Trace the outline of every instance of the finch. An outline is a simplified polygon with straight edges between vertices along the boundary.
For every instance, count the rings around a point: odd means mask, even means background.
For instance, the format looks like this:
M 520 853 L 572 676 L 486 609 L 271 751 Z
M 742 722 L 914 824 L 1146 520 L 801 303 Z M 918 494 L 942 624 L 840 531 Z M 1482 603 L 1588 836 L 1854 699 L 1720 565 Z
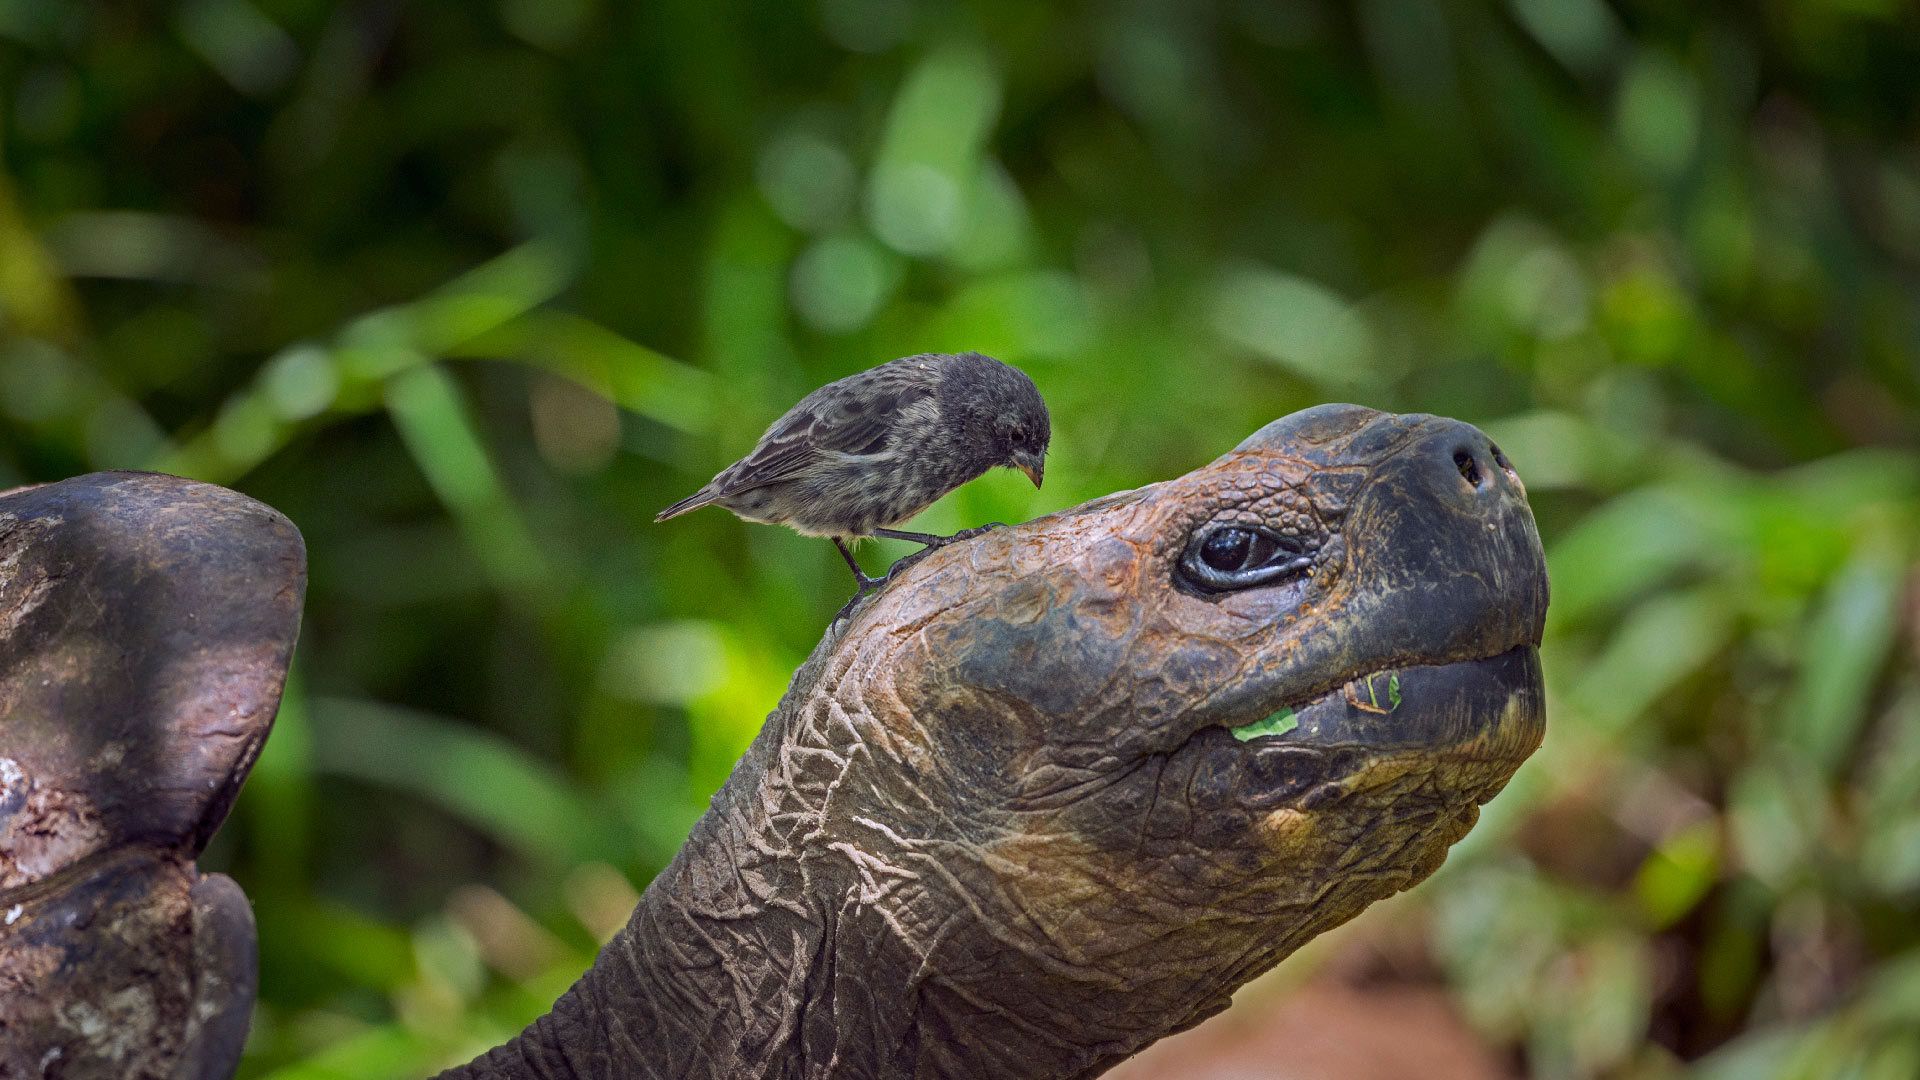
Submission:
M 1018 468 L 1040 487 L 1050 435 L 1050 415 L 1033 381 L 1018 369 L 980 353 L 910 355 L 833 382 L 808 394 L 766 430 L 751 453 L 723 470 L 698 491 L 659 512 L 657 523 L 709 504 L 723 506 L 744 520 L 785 525 L 804 535 L 831 537 L 857 578 L 857 600 L 886 580 L 865 575 L 846 542 L 870 535 L 918 542 L 930 549 L 982 533 L 992 525 L 947 537 L 895 530 L 948 492 L 997 466 Z

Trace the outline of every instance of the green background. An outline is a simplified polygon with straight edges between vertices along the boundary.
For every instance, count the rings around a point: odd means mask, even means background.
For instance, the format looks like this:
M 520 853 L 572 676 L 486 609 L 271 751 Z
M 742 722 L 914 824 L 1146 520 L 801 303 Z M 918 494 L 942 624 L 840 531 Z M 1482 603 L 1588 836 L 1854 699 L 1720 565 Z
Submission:
M 287 512 L 308 539 L 312 585 L 294 681 L 268 749 L 203 866 L 232 872 L 258 903 L 263 985 L 245 1076 L 407 1076 L 499 1042 L 548 1005 L 671 853 L 851 586 L 830 545 L 708 511 L 656 527 L 650 515 L 747 449 L 768 421 L 817 384 L 907 352 L 980 348 L 1028 370 L 1056 418 L 1045 490 L 997 470 L 918 519 L 931 531 L 1022 519 L 1200 466 L 1273 417 L 1328 399 L 1444 413 L 1485 425 L 1527 480 L 1551 560 L 1550 737 L 1436 879 L 1361 920 L 1405 928 L 1418 979 L 1442 984 L 1479 1036 L 1534 1076 L 1909 1077 L 1920 1075 L 1920 703 L 1912 580 L 1920 505 L 1920 14 L 1898 0 L 1427 0 L 1167 2 L 578 0 L 0 0 L 0 483 L 50 479 L 96 468 L 153 467 L 230 484 Z

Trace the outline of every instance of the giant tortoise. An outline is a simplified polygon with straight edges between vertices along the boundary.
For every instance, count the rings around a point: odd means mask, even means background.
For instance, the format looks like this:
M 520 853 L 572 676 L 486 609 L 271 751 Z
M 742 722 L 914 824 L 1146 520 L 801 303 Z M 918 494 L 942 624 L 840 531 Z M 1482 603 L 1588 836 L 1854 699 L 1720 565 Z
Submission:
M 1233 990 L 1327 929 L 1431 874 L 1542 737 L 1543 706 L 1537 651 L 1548 595 L 1543 557 L 1520 481 L 1482 432 L 1453 420 L 1325 405 L 1275 421 L 1205 468 L 933 552 L 829 629 L 684 845 L 589 971 L 524 1033 L 447 1078 L 1088 1077 L 1226 1007 Z M 303 571 L 298 536 L 281 517 L 232 493 L 163 476 L 100 473 L 0 500 L 0 635 L 0 1075 L 219 1078 L 232 1074 L 252 992 L 252 923 L 237 887 L 192 869 L 267 733 L 295 626 Z

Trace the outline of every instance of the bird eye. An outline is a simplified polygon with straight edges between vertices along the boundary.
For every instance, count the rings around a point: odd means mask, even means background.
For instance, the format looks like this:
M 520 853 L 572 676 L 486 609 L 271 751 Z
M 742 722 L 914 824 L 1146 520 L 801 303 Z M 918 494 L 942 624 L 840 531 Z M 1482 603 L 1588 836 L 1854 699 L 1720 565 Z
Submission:
M 1218 525 L 1198 531 L 1191 539 L 1179 566 L 1188 582 L 1210 591 L 1227 591 L 1268 583 L 1303 572 L 1313 565 L 1313 553 L 1301 538 L 1282 534 L 1256 526 L 1240 525 Z

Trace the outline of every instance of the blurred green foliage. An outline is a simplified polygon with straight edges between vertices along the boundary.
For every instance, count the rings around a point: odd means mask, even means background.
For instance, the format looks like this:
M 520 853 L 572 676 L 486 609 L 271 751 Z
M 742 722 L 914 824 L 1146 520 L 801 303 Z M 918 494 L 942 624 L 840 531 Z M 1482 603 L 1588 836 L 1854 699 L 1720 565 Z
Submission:
M 284 510 L 306 533 L 313 575 L 297 670 L 277 731 L 206 865 L 230 870 L 258 901 L 264 986 L 244 1074 L 282 1079 L 409 1076 L 499 1042 L 546 1008 L 664 863 L 851 585 L 830 546 L 709 512 L 655 528 L 650 515 L 749 447 L 763 426 L 813 385 L 907 352 L 979 348 L 1025 367 L 1053 404 L 1057 434 L 1045 492 L 1001 473 L 954 493 L 921 519 L 933 531 L 1031 516 L 1199 466 L 1272 417 L 1327 399 L 1459 415 L 1492 431 L 1529 483 L 1553 564 L 1549 740 L 1435 881 L 1394 904 L 1422 919 L 1432 964 L 1486 1038 L 1518 1049 L 1533 1076 L 1910 1077 L 1920 1074 L 1920 702 L 1912 579 L 1920 511 L 1920 15 L 1895 0 L 1360 0 L 1135 0 L 1070 6 L 1013 0 L 808 0 L 804 3 L 374 0 L 0 0 L 0 480 L 23 483 L 97 468 L 154 467 L 232 484 Z

